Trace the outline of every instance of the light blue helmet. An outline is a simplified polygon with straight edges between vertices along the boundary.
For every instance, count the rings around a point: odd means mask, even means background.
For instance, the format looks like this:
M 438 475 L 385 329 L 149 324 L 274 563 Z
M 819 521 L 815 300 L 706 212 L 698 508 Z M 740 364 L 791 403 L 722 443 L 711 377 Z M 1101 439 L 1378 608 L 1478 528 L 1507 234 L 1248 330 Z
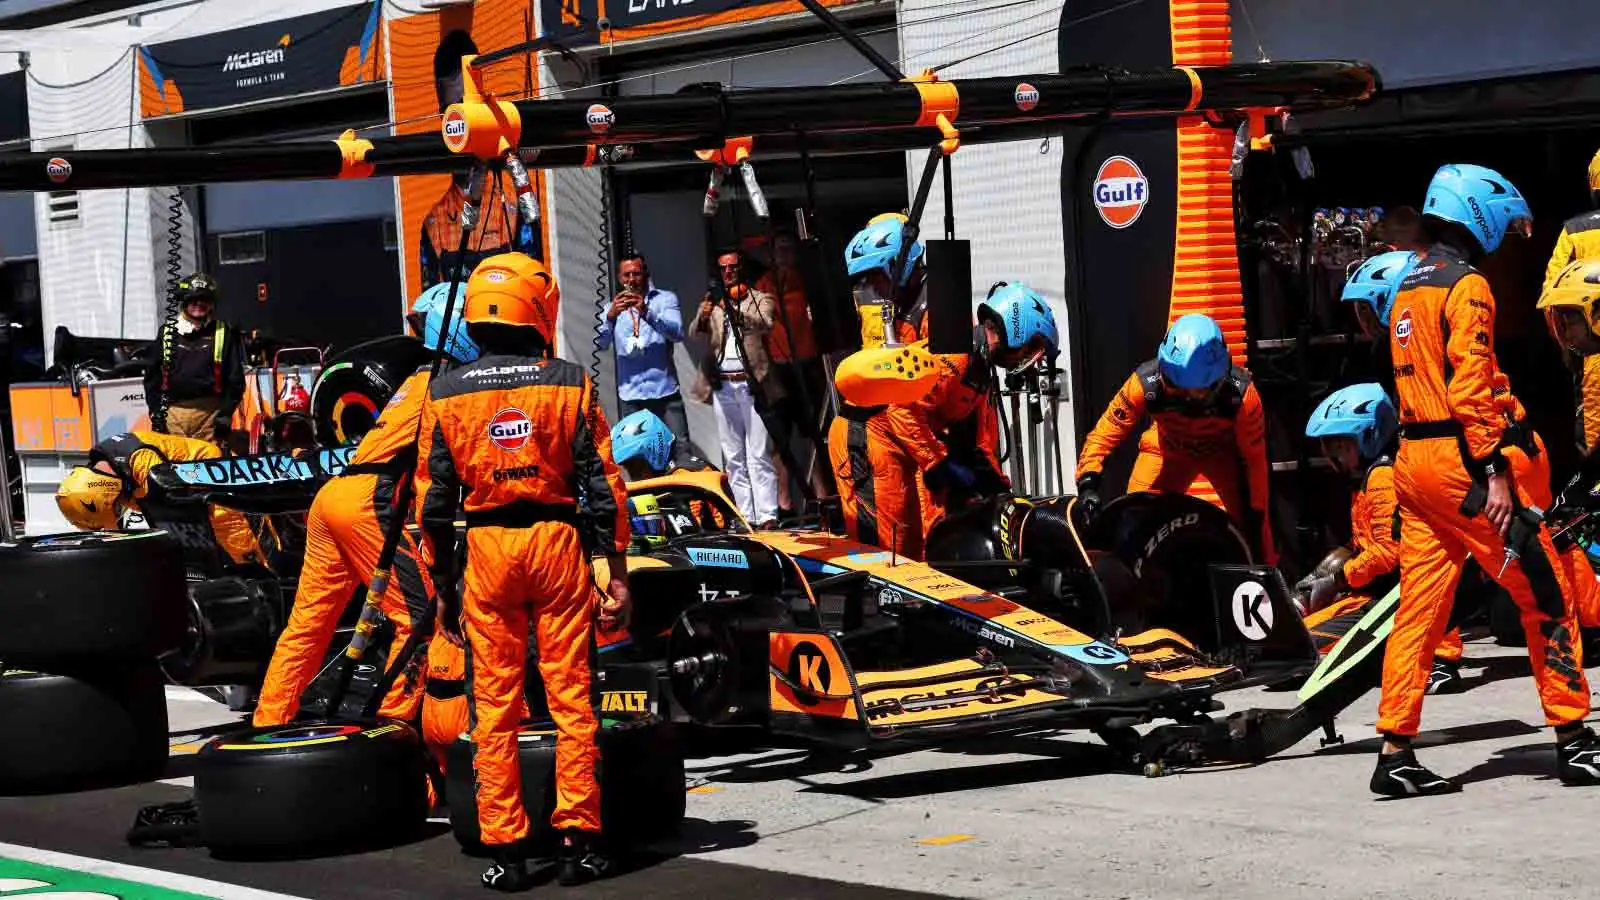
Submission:
M 438 350 L 449 289 L 449 283 L 442 283 L 425 290 L 412 305 L 411 318 L 428 350 Z M 464 317 L 465 284 L 458 289 L 453 311 L 450 330 L 444 341 L 443 351 L 455 361 L 461 363 L 473 362 L 480 356 L 480 349 L 467 333 Z
M 894 265 L 902 246 L 907 218 L 898 214 L 890 213 L 877 216 L 852 238 L 845 250 L 845 260 L 848 274 L 853 277 L 878 268 L 892 279 Z M 913 268 L 924 252 L 924 244 L 918 239 L 912 244 L 900 282 L 902 286 L 908 281 Z
M 1172 323 L 1159 349 L 1158 363 L 1161 376 L 1171 386 L 1187 390 L 1210 389 L 1224 378 L 1231 368 L 1231 359 L 1224 335 L 1216 322 L 1205 314 L 1191 313 L 1182 316 Z
M 1022 351 L 1038 338 L 1045 345 L 1035 357 L 1056 351 L 1059 345 L 1058 327 L 1048 301 L 1036 291 L 1021 282 L 995 284 L 984 302 L 978 306 L 978 316 L 994 315 L 1002 325 L 1000 332 L 1005 350 Z
M 670 469 L 674 437 L 673 433 L 663 420 L 650 410 L 640 410 L 620 419 L 612 428 L 611 439 L 613 459 L 619 465 L 634 459 L 640 459 L 654 472 L 662 473 Z
M 1388 444 L 1398 427 L 1395 407 L 1384 389 L 1376 383 L 1362 383 L 1341 388 L 1328 396 L 1318 405 L 1308 420 L 1305 433 L 1310 438 L 1346 437 L 1356 441 L 1363 460 L 1369 461 L 1377 457 Z
M 1364 260 L 1346 282 L 1340 299 L 1347 302 L 1361 302 L 1369 305 L 1382 325 L 1387 328 L 1390 321 L 1390 311 L 1402 280 L 1421 257 L 1413 251 L 1397 250 L 1379 254 Z
M 1449 164 L 1439 168 L 1428 186 L 1422 213 L 1463 226 L 1474 236 L 1485 253 L 1492 253 L 1500 246 L 1506 234 L 1515 228 L 1526 237 L 1531 233 L 1532 214 L 1527 203 L 1516 187 L 1496 170 L 1472 164 Z

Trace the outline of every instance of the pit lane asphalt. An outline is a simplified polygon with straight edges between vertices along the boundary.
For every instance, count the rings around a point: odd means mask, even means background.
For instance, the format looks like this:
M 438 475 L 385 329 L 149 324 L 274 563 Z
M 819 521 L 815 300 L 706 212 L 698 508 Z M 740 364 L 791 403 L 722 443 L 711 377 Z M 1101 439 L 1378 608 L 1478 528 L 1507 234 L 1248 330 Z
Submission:
M 1462 795 L 1397 801 L 1376 800 L 1365 790 L 1377 744 L 1373 732 L 1376 692 L 1346 711 L 1339 724 L 1347 744 L 1319 750 L 1317 734 L 1262 766 L 1184 773 L 1153 779 L 1112 770 L 1108 753 L 1083 733 L 992 739 L 897 755 L 839 761 L 785 749 L 690 760 L 689 819 L 680 840 L 659 847 L 628 875 L 560 895 L 579 897 L 750 897 L 888 900 L 921 896 L 1271 900 L 1396 897 L 1408 900 L 1587 895 L 1600 859 L 1589 825 L 1600 815 L 1600 788 L 1564 788 L 1552 776 L 1551 733 L 1542 725 L 1524 651 L 1477 640 L 1468 644 L 1468 693 L 1428 698 L 1419 750 L 1424 762 L 1467 783 Z M 488 896 L 472 884 L 481 862 L 460 855 L 448 833 L 394 851 L 290 863 L 221 863 L 200 850 L 129 850 L 121 837 L 137 806 L 182 797 L 181 778 L 172 783 L 64 796 L 0 800 L 0 840 L 209 878 L 317 900 Z M 175 741 L 231 716 L 218 705 L 173 701 Z M 1225 695 L 1229 709 L 1293 705 L 1292 693 L 1249 691 Z

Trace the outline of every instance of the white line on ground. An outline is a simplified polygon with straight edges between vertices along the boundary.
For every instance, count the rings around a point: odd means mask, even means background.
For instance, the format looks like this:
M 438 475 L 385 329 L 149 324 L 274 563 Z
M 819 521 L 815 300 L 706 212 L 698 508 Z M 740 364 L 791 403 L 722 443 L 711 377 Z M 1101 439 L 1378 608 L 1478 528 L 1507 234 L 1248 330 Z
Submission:
M 166 685 L 166 699 L 170 702 L 181 702 L 204 703 L 226 708 L 225 706 L 214 699 L 191 688 L 178 685 Z
M 222 900 L 303 900 L 303 898 L 169 872 L 0 842 L 0 857 L 125 880 Z

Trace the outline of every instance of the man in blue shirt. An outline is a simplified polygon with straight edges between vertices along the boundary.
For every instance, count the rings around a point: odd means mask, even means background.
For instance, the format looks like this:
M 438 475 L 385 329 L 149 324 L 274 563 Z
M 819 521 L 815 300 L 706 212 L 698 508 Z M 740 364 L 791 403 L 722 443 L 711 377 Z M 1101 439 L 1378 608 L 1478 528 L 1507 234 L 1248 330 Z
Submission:
M 606 322 L 600 325 L 595 339 L 599 348 L 615 347 L 620 417 L 647 409 L 661 418 L 675 434 L 685 438 L 674 443 L 674 458 L 681 466 L 692 453 L 685 410 L 673 364 L 673 344 L 684 339 L 678 299 L 675 294 L 652 285 L 644 258 L 636 255 L 621 260 L 618 277 L 623 287 L 608 309 Z

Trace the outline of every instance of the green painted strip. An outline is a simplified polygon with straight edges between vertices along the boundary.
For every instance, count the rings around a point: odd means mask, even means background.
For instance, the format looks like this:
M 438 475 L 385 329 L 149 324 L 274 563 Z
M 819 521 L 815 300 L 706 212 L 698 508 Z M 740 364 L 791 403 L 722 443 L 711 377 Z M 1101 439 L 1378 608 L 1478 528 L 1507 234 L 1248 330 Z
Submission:
M 4 900 L 50 900 L 55 895 L 73 893 L 72 900 L 167 900 L 209 900 L 201 896 L 140 883 L 67 869 L 10 859 L 0 858 L 0 897 Z

